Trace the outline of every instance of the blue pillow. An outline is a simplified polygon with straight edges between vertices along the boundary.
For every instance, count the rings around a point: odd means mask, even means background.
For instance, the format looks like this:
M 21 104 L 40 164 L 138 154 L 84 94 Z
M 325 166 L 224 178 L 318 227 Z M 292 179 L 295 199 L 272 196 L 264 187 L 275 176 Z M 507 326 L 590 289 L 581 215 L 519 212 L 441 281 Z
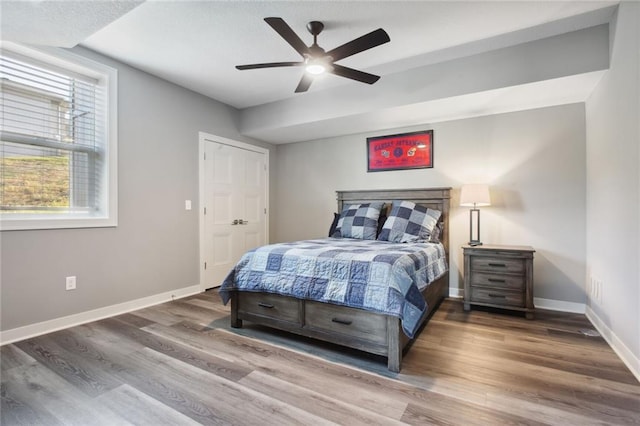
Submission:
M 377 235 L 378 219 L 382 208 L 384 204 L 383 202 L 374 202 L 369 203 L 349 205 L 344 208 L 340 215 L 335 232 L 332 236 L 337 237 L 370 240 L 375 240 Z
M 429 240 L 434 230 L 441 215 L 440 211 L 427 208 L 408 201 L 394 201 L 392 207 L 391 211 L 378 237 L 378 240 L 400 243 L 409 242 L 425 242 Z

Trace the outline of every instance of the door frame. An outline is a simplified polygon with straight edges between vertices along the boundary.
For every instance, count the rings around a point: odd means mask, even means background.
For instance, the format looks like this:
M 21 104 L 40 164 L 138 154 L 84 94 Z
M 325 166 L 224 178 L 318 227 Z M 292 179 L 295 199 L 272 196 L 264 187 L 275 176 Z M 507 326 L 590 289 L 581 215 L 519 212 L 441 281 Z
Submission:
M 204 132 L 199 132 L 199 144 L 198 153 L 199 159 L 198 163 L 199 175 L 199 199 L 198 208 L 199 226 L 198 230 L 199 250 L 199 286 L 201 291 L 205 291 L 204 274 L 205 255 L 204 252 L 204 240 L 203 235 L 205 224 L 204 203 L 206 195 L 204 186 L 205 178 L 205 143 L 209 142 L 218 143 L 242 149 L 264 154 L 266 167 L 265 174 L 265 206 L 266 210 L 265 219 L 265 242 L 269 243 L 269 219 L 270 215 L 269 196 L 270 178 L 269 173 L 270 165 L 269 150 L 265 148 L 247 143 L 219 136 Z

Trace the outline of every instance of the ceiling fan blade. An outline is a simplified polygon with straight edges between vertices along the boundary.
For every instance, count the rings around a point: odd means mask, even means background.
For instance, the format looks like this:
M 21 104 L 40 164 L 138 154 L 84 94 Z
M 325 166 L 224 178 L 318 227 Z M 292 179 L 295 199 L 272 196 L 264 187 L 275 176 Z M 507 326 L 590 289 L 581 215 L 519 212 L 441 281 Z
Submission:
M 327 55 L 332 57 L 334 62 L 336 61 L 383 44 L 390 41 L 388 34 L 381 28 L 360 37 L 335 48 L 327 53 Z
M 283 67 L 294 66 L 299 66 L 304 65 L 304 62 L 275 62 L 273 63 L 263 63 L 257 64 L 239 65 L 235 67 L 239 70 L 258 69 L 263 68 Z
M 276 17 L 268 17 L 263 19 L 302 56 L 309 53 L 309 48 L 282 18 Z
M 333 68 L 330 72 L 336 75 L 365 83 L 372 84 L 379 80 L 380 76 L 375 75 L 347 67 L 342 66 L 337 64 L 333 64 Z
M 313 81 L 313 77 L 307 73 L 305 72 L 302 77 L 298 85 L 295 90 L 295 94 L 296 93 L 306 92 L 309 88 L 311 84 Z

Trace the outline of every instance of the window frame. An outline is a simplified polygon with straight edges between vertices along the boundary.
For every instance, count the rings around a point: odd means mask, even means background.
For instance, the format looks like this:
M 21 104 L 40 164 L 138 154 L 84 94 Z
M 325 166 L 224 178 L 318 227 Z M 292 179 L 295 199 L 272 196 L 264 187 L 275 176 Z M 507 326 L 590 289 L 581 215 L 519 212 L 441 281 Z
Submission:
M 14 43 L 2 41 L 0 47 L 7 52 L 19 55 L 53 68 L 59 68 L 94 78 L 105 88 L 105 100 L 102 120 L 105 125 L 105 134 L 104 157 L 107 164 L 103 171 L 102 178 L 102 185 L 105 189 L 100 204 L 101 208 L 99 212 L 91 213 L 66 212 L 59 214 L 54 213 L 38 214 L 11 214 L 0 212 L 0 231 L 51 229 L 80 228 L 116 227 L 118 223 L 118 206 L 117 149 L 118 143 L 117 102 L 117 70 L 108 66 L 61 48 L 33 48 Z

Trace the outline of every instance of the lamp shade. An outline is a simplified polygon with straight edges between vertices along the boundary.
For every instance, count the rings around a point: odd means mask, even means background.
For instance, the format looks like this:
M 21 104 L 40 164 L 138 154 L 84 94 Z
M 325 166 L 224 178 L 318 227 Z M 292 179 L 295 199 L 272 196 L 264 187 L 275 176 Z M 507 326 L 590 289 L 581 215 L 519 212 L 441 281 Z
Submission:
M 490 206 L 490 197 L 488 185 L 484 184 L 467 184 L 462 186 L 461 190 L 460 199 L 460 206 L 470 206 L 475 207 Z

